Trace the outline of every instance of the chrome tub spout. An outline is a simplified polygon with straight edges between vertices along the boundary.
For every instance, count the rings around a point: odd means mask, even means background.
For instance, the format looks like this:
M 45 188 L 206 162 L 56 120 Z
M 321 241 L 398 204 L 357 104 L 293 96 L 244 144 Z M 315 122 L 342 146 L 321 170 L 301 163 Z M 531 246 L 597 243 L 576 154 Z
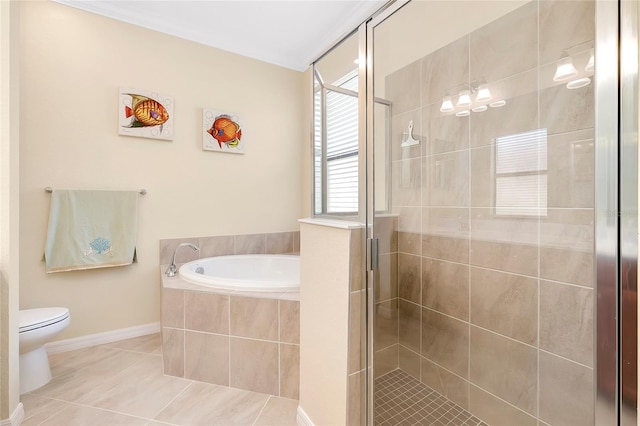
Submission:
M 184 246 L 188 246 L 193 249 L 191 250 L 197 251 L 201 250 L 196 245 L 189 243 L 182 243 L 178 245 L 174 251 L 171 263 L 165 272 L 165 274 L 169 277 L 174 277 L 178 269 L 176 265 L 176 255 L 179 249 Z

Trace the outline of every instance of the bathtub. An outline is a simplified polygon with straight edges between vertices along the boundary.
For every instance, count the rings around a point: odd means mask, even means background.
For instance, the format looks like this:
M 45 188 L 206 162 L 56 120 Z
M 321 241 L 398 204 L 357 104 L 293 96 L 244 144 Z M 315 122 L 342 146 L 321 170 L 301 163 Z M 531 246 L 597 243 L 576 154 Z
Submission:
M 186 281 L 215 289 L 256 292 L 299 292 L 300 274 L 299 256 L 293 255 L 233 255 L 205 258 L 187 263 L 180 267 L 179 276 Z

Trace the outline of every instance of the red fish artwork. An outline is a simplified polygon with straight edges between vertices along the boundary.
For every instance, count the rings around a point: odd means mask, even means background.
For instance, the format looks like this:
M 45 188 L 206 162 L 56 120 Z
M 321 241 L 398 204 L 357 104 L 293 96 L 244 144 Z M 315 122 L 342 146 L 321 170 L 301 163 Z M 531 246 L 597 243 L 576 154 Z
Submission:
M 132 99 L 132 107 L 125 106 L 125 117 L 128 118 L 133 117 L 133 120 L 129 126 L 133 128 L 140 127 L 161 126 L 160 130 L 162 133 L 162 125 L 168 121 L 169 115 L 164 106 L 159 102 L 149 97 L 137 94 L 128 94 Z
M 223 143 L 227 145 L 227 147 L 236 147 L 240 142 L 242 135 L 242 131 L 239 124 L 228 115 L 218 115 L 215 119 L 211 127 L 207 132 L 217 141 L 220 148 L 222 148 Z

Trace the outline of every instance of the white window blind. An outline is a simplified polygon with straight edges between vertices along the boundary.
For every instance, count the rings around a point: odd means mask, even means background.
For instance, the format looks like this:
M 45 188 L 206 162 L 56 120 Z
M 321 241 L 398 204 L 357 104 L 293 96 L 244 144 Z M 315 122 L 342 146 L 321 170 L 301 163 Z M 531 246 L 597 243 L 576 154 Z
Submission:
M 327 87 L 316 91 L 315 100 L 315 167 L 314 171 L 316 186 L 316 192 L 314 196 L 317 213 L 350 213 L 358 211 L 358 97 L 353 95 L 335 91 Z M 334 85 L 355 92 L 358 84 L 357 71 L 353 71 Z M 325 112 L 326 126 L 325 131 L 326 175 L 323 180 L 322 149 L 322 90 L 325 95 Z M 322 211 L 322 190 L 324 186 L 326 193 L 326 211 Z
M 356 212 L 358 208 L 358 99 L 352 96 L 330 91 L 327 94 L 327 182 L 327 212 L 334 213 Z
M 547 129 L 539 129 L 533 131 L 496 138 L 496 178 L 495 199 L 496 215 L 505 216 L 547 216 Z

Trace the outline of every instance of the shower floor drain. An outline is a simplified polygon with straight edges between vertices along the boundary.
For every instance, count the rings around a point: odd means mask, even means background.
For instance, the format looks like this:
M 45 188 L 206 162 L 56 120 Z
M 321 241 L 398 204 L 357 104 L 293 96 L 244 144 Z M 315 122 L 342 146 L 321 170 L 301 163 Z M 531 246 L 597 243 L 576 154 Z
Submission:
M 380 426 L 415 425 L 450 426 L 489 426 L 479 419 L 416 379 L 401 370 L 395 370 L 375 379 L 375 425 Z

